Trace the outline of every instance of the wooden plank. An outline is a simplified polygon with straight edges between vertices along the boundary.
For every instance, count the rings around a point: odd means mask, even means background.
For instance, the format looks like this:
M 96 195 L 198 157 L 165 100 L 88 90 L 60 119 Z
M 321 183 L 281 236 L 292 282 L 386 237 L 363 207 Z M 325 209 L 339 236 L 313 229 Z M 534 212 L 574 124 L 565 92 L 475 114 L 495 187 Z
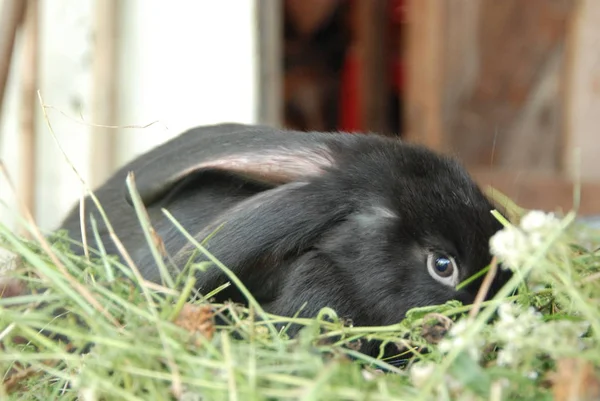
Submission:
M 568 26 L 574 12 L 575 0 L 533 0 L 525 2 L 518 0 L 481 0 L 466 2 L 443 0 L 409 0 L 407 12 L 407 95 L 406 102 L 407 140 L 423 143 L 437 150 L 447 151 L 459 156 L 467 165 L 475 167 L 494 166 L 553 172 L 559 172 L 561 139 L 564 125 L 564 110 L 563 97 L 565 45 Z
M 90 162 L 91 172 L 88 184 L 93 187 L 101 184 L 116 168 L 116 130 L 107 126 L 116 126 L 118 93 L 117 73 L 118 63 L 117 56 L 118 52 L 119 22 L 119 8 L 121 4 L 119 0 L 100 0 L 95 2 L 96 8 L 93 78 L 93 98 L 92 105 L 93 120 L 95 125 L 92 129 L 92 152 Z
M 383 134 L 392 134 L 388 121 L 389 99 L 389 75 L 386 40 L 387 16 L 387 0 L 374 0 L 366 1 L 360 0 L 353 3 L 357 13 L 357 51 L 360 61 L 360 78 L 359 82 L 361 122 L 363 130 L 377 132 Z
M 478 68 L 479 67 L 477 50 L 479 39 L 479 34 L 481 1 L 452 1 L 444 11 L 444 15 L 443 46 L 441 50 L 443 61 L 443 68 L 440 72 L 443 76 L 441 93 L 442 109 L 442 122 L 444 126 L 460 111 L 461 103 L 465 96 L 472 92 L 477 82 Z
M 23 26 L 24 30 L 23 45 L 23 61 L 21 69 L 21 87 L 20 132 L 21 137 L 20 162 L 19 198 L 23 201 L 28 210 L 34 215 L 36 214 L 35 200 L 37 176 L 37 163 L 36 150 L 37 146 L 36 133 L 36 114 L 40 109 L 37 93 L 39 86 L 39 0 L 22 0 L 27 4 L 25 18 Z M 24 228 L 22 235 L 27 236 L 28 232 Z
M 502 192 L 520 206 L 529 209 L 539 209 L 549 211 L 561 210 L 566 212 L 572 209 L 575 190 L 574 181 L 566 177 L 542 172 L 528 173 L 511 170 L 471 169 L 470 172 L 478 184 L 484 188 L 490 186 Z M 581 185 L 579 213 L 583 215 L 600 214 L 600 182 L 587 180 L 582 180 Z
M 283 91 L 282 87 L 283 77 L 283 50 L 282 46 L 283 30 L 283 3 L 278 0 L 256 0 L 256 27 L 258 39 L 258 82 L 258 95 L 259 99 L 257 112 L 257 121 L 262 124 L 281 126 L 283 122 Z
M 494 166 L 553 172 L 558 172 L 560 168 L 560 150 L 564 119 L 563 92 L 565 45 L 568 23 L 573 14 L 575 2 L 570 0 L 532 0 L 525 2 L 518 0 L 479 0 L 477 39 L 471 50 L 476 58 L 478 67 L 474 73 L 475 83 L 459 97 L 453 100 L 459 107 L 450 113 L 445 113 L 444 128 L 448 136 L 449 148 L 470 166 Z M 445 93 L 450 82 L 446 81 L 443 89 Z M 446 40 L 458 40 L 449 35 Z M 446 62 L 453 56 L 447 53 Z M 452 46 L 446 42 L 445 47 Z
M 600 180 L 600 134 L 597 129 L 600 125 L 600 66 L 600 31 L 598 27 L 600 20 L 600 3 L 596 0 L 580 0 L 569 31 L 568 84 L 565 88 L 565 96 L 567 100 L 567 119 L 562 158 L 564 163 L 565 170 L 571 175 L 575 175 L 578 170 L 583 178 Z
M 3 0 L 3 6 L 0 12 L 0 116 L 2 111 L 2 106 L 12 59 L 14 46 L 17 30 L 23 19 L 25 14 L 25 10 L 27 2 L 22 0 Z
M 408 141 L 424 144 L 433 149 L 440 150 L 444 148 L 444 143 L 441 105 L 443 93 L 442 81 L 443 71 L 443 54 L 444 44 L 443 37 L 446 7 L 446 0 L 407 0 L 407 15 L 405 52 L 407 62 L 406 75 L 406 103 L 403 109 L 404 119 L 406 126 L 402 136 Z

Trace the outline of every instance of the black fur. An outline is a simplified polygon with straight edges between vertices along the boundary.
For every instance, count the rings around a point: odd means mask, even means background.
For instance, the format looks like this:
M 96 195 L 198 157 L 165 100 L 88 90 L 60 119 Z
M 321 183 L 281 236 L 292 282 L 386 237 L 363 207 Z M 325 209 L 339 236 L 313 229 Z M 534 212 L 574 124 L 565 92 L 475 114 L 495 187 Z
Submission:
M 146 278 L 153 281 L 160 281 L 158 270 L 147 246 L 126 190 L 125 178 L 129 171 L 134 171 L 138 189 L 146 205 L 153 224 L 173 259 L 180 266 L 186 262 L 192 247 L 160 210 L 164 206 L 200 242 L 222 223 L 223 227 L 207 242 L 207 249 L 237 274 L 268 312 L 292 316 L 306 302 L 303 316 L 313 316 L 321 307 L 330 306 L 342 317 L 351 319 L 355 325 L 384 325 L 399 322 L 411 307 L 443 303 L 451 299 L 472 302 L 482 280 L 461 291 L 439 283 L 428 273 L 426 262 L 428 251 L 439 251 L 454 257 L 460 268 L 460 280 L 465 279 L 489 264 L 488 240 L 501 226 L 489 212 L 494 208 L 457 161 L 396 139 L 369 134 L 301 132 L 238 124 L 223 124 L 195 128 L 139 157 L 122 168 L 95 192 L 121 240 Z M 198 275 L 198 289 L 206 293 L 227 280 L 216 266 Z M 118 254 L 91 200 L 86 199 L 86 211 L 94 213 L 104 245 L 109 253 Z M 61 225 L 75 239 L 80 241 L 79 208 L 77 204 Z M 221 295 L 242 303 L 244 299 L 234 289 Z M 489 297 L 506 281 L 507 276 L 498 276 Z M 91 229 L 87 226 L 88 238 L 92 247 L 96 247 Z M 372 354 L 376 352 L 370 345 L 362 350 Z

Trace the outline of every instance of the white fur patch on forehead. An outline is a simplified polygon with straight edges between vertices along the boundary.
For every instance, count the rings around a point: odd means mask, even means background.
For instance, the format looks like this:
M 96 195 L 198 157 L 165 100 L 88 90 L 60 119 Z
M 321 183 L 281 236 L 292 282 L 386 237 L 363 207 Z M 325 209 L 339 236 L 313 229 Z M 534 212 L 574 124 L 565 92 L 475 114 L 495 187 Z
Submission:
M 375 206 L 371 208 L 371 212 L 376 216 L 382 218 L 396 218 L 398 217 L 393 211 L 386 207 L 380 206 Z
M 361 210 L 356 216 L 355 214 L 355 219 L 363 226 L 367 227 L 378 226 L 387 221 L 393 220 L 398 218 L 397 214 L 390 209 L 386 207 L 382 206 L 371 206 L 365 210 Z

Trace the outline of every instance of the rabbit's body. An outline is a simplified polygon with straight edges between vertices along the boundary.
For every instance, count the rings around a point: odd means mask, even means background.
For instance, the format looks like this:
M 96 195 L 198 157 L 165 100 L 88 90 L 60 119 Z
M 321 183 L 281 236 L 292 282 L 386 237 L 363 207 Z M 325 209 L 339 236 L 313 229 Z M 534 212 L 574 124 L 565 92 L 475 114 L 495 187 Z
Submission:
M 146 279 L 159 282 L 160 276 L 126 192 L 125 178 L 129 171 L 134 171 L 137 186 L 155 229 L 178 268 L 186 264 L 193 247 L 160 210 L 165 207 L 199 242 L 212 235 L 206 245 L 209 251 L 236 274 L 269 312 L 292 316 L 306 303 L 301 315 L 311 316 L 327 305 L 356 325 L 383 325 L 399 322 L 409 308 L 457 299 L 467 303 L 474 300 L 481 278 L 459 292 L 453 287 L 489 264 L 488 240 L 501 226 L 491 214 L 492 206 L 462 167 L 453 160 L 395 139 L 372 135 L 336 133 L 308 133 L 237 124 L 224 124 L 193 129 L 140 157 L 122 168 L 95 192 L 122 242 Z M 216 266 L 198 275 L 198 289 L 205 293 L 227 280 Z M 119 255 L 92 201 L 86 199 L 86 213 L 93 211 L 103 243 L 109 253 Z M 78 204 L 61 224 L 75 240 L 81 241 Z M 240 295 L 233 289 L 220 295 L 243 303 Z M 88 219 L 87 236 L 90 247 L 97 248 Z M 499 276 L 489 295 L 494 293 L 507 277 Z

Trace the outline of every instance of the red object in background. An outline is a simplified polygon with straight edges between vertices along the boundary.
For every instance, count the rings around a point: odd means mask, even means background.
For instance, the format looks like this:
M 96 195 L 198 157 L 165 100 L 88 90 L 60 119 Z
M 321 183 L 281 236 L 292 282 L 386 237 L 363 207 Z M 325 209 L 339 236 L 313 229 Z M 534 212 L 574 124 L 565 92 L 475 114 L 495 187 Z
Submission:
M 360 112 L 360 87 L 359 82 L 361 63 L 354 46 L 351 44 L 347 52 L 341 79 L 339 127 L 341 131 L 354 132 L 363 130 Z M 393 88 L 397 93 L 402 94 L 404 87 L 404 66 L 403 61 L 399 55 L 394 54 L 394 56 L 390 61 L 390 80 Z M 402 25 L 405 21 L 405 0 L 388 0 L 388 7 L 390 12 L 388 22 L 396 29 L 402 29 Z
M 405 0 L 390 0 L 388 5 L 390 9 L 390 19 L 391 31 L 395 34 L 401 33 L 403 29 L 403 25 L 406 21 L 406 14 L 405 9 L 406 7 Z M 390 62 L 391 64 L 391 76 L 393 87 L 398 93 L 402 93 L 404 88 L 404 63 L 399 53 L 396 53 Z
M 339 124 L 339 130 L 349 132 L 360 131 L 361 126 L 360 117 L 360 97 L 358 81 L 360 64 L 353 47 L 351 45 L 346 54 L 346 59 L 342 73 L 340 93 Z

